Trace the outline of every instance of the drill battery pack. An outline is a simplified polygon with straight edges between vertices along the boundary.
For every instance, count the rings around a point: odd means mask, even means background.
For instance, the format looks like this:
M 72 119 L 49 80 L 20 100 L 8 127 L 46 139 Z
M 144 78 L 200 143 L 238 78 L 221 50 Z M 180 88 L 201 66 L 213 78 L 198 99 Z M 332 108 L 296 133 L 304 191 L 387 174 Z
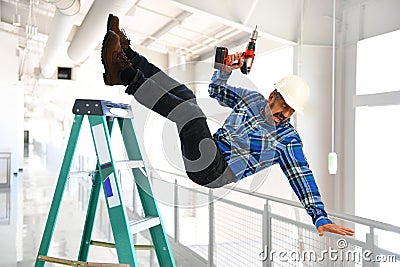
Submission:
M 229 66 L 228 55 L 228 49 L 225 47 L 220 46 L 215 48 L 215 49 L 214 68 L 217 69 L 221 70 L 225 64 Z

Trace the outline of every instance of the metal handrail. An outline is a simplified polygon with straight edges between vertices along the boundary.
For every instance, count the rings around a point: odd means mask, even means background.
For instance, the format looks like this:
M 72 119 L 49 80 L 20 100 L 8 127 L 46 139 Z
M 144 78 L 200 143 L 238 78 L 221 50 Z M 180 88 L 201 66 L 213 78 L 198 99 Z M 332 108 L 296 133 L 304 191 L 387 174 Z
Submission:
M 279 228 L 276 227 L 276 223 L 284 222 L 290 225 L 295 225 L 297 230 L 301 228 L 301 236 L 306 238 L 292 241 L 300 244 L 306 244 L 317 249 L 324 249 L 325 241 L 315 240 L 307 241 L 309 236 L 307 233 L 315 233 L 311 236 L 316 236 L 315 228 L 312 224 L 295 220 L 272 212 L 271 207 L 272 202 L 286 205 L 290 207 L 303 208 L 301 204 L 297 202 L 256 192 L 251 192 L 245 189 L 239 188 L 231 188 L 232 191 L 265 200 L 264 207 L 261 211 L 255 207 L 250 208 L 244 203 L 238 203 L 229 199 L 218 196 L 214 196 L 214 190 L 208 188 L 200 187 L 190 188 L 184 185 L 178 183 L 182 178 L 187 179 L 187 176 L 181 173 L 155 168 L 147 167 L 149 178 L 160 181 L 174 186 L 174 215 L 173 227 L 169 233 L 171 242 L 176 245 L 176 249 L 183 249 L 185 253 L 190 252 L 184 257 L 192 257 L 197 260 L 201 259 L 206 260 L 205 264 L 210 267 L 215 267 L 217 262 L 215 256 L 215 252 L 219 243 L 214 239 L 217 232 L 215 215 L 225 211 L 215 210 L 214 211 L 217 197 L 221 202 L 254 212 L 262 216 L 261 220 L 262 234 L 257 236 L 258 240 L 263 247 L 274 248 L 277 241 L 272 238 L 280 235 Z M 208 196 L 208 232 L 208 253 L 204 256 L 204 252 L 200 253 L 195 249 L 182 245 L 180 237 L 180 223 L 179 207 L 178 203 L 179 199 L 179 187 L 183 188 L 188 191 L 197 193 L 203 196 Z M 374 233 L 374 228 L 400 233 L 400 227 L 352 215 L 340 213 L 332 211 L 327 211 L 330 215 L 336 218 L 367 226 L 370 229 L 366 233 L 365 241 L 359 238 L 339 236 L 329 233 L 324 233 L 331 245 L 340 238 L 346 240 L 350 246 L 349 250 L 355 250 L 355 247 L 360 247 L 364 250 L 372 251 L 376 256 L 377 254 L 395 256 L 398 262 L 400 259 L 400 254 L 390 251 L 378 246 L 375 239 L 380 237 Z M 166 177 L 162 175 L 155 175 L 158 170 L 162 174 L 169 174 L 173 177 Z M 259 229 L 260 218 L 257 215 L 257 232 Z M 271 266 L 269 261 L 265 261 L 262 266 Z M 226 220 L 223 216 L 217 220 Z M 316 244 L 322 244 L 321 247 L 315 247 Z M 364 266 L 369 266 L 368 263 L 363 262 Z M 258 253 L 251 250 L 250 253 Z
M 239 208 L 245 209 L 249 211 L 251 211 L 258 214 L 262 214 L 263 210 L 259 209 L 230 200 L 221 198 L 217 198 L 220 199 L 219 201 L 235 206 Z M 185 189 L 186 190 L 200 194 L 207 195 L 207 196 L 209 195 L 208 191 L 207 193 L 195 188 L 192 188 L 184 187 Z M 169 183 L 168 181 L 158 178 L 152 177 L 152 179 L 156 179 L 164 182 Z M 176 184 L 173 185 L 180 187 L 178 186 L 183 187 L 183 186 Z M 218 197 L 212 197 L 215 199 Z
M 385 223 L 370 219 L 358 216 L 345 213 L 338 212 L 331 210 L 327 209 L 327 213 L 331 216 L 340 219 L 360 224 L 374 227 L 382 230 L 394 232 L 400 234 L 400 227 L 391 224 Z M 237 192 L 256 197 L 265 199 L 266 200 L 283 204 L 299 208 L 304 208 L 300 203 L 293 201 L 273 196 L 270 196 L 262 193 L 256 192 L 251 192 L 247 190 L 239 188 L 233 188 L 230 190 Z M 156 168 L 147 167 L 147 169 L 155 171 L 159 171 L 173 175 L 181 177 L 187 177 L 187 176 L 177 173 Z M 197 191 L 199 190 L 192 189 L 191 190 Z

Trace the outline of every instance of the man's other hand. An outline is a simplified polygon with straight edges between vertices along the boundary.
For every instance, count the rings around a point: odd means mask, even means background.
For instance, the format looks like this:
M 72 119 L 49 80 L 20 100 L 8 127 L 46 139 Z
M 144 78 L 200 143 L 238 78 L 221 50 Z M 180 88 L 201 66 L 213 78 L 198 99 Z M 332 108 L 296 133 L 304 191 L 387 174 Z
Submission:
M 319 236 L 323 236 L 323 232 L 329 232 L 345 236 L 352 236 L 354 235 L 354 231 L 351 229 L 337 225 L 332 223 L 333 224 L 325 224 L 318 227 L 319 235 Z

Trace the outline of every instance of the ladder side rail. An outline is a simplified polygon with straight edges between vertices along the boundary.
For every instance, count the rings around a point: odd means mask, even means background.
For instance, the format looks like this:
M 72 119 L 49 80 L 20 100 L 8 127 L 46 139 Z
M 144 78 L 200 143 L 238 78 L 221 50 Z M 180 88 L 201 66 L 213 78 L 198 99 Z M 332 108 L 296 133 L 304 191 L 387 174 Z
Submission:
M 50 244 L 55 227 L 55 225 L 60 207 L 62 198 L 64 194 L 66 184 L 70 170 L 76 146 L 81 128 L 83 119 L 83 115 L 75 115 L 73 124 L 71 130 L 62 165 L 60 171 L 55 191 L 46 223 L 44 231 L 35 264 L 35 267 L 40 267 L 44 266 L 44 262 L 38 259 L 40 255 L 47 256 Z
M 137 168 L 131 170 L 132 171 L 144 212 L 146 216 L 152 216 L 160 218 L 160 224 L 149 229 L 158 261 L 161 267 L 172 266 L 176 266 L 173 257 L 171 248 L 168 241 L 168 237 L 161 218 L 157 203 L 155 200 L 151 184 L 144 170 L 144 172 Z M 118 121 L 129 160 L 143 160 L 137 140 L 134 125 L 133 119 L 127 118 L 118 118 Z
M 115 169 L 115 163 L 112 156 L 110 142 L 110 134 L 107 125 L 105 116 L 90 115 L 92 116 L 88 116 L 93 139 L 97 156 L 99 163 L 99 167 L 103 190 L 105 196 L 111 225 L 116 246 L 118 258 L 120 263 L 126 263 L 131 265 L 131 267 L 137 267 L 138 265 L 132 237 L 127 216 L 123 202 L 121 189 Z
M 90 195 L 88 205 L 85 222 L 82 235 L 80 248 L 78 256 L 78 261 L 87 261 L 92 235 L 94 225 L 99 199 L 102 182 L 99 171 L 99 162 L 97 159 L 96 170 L 92 179 L 92 186 Z M 107 118 L 107 127 L 111 138 L 114 122 L 114 118 Z
M 136 169 L 132 169 L 133 176 L 135 177 L 135 182 L 142 203 L 143 210 L 146 216 L 159 217 L 159 211 L 156 203 L 154 199 L 153 191 L 150 183 L 148 177 L 144 174 L 140 170 L 135 168 Z M 134 128 L 134 123 L 132 119 L 120 119 L 119 117 L 118 121 L 126 151 L 128 156 L 128 160 L 134 160 L 143 161 L 136 135 Z

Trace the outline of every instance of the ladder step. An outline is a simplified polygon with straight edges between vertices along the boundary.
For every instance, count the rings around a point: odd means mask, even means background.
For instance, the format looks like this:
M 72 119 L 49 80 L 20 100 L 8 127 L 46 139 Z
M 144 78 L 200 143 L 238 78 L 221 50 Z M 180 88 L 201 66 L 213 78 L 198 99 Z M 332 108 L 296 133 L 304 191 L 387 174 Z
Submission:
M 143 217 L 129 222 L 130 227 L 132 234 L 138 233 L 158 225 L 160 224 L 160 220 L 159 217 Z
M 41 262 L 42 261 L 59 264 L 61 265 L 65 265 L 77 267 L 130 267 L 130 264 L 107 263 L 85 262 L 83 261 L 70 260 L 66 259 L 53 257 L 41 255 L 39 255 L 38 258 Z
M 99 241 L 92 240 L 90 243 L 90 245 L 105 247 L 110 248 L 116 248 L 116 245 L 114 243 Z M 136 250 L 149 250 L 154 249 L 154 246 L 150 245 L 137 245 L 135 244 L 134 246 Z
M 119 161 L 115 161 L 116 167 L 120 169 L 124 169 L 126 168 L 121 168 L 125 166 L 127 167 L 126 169 L 143 168 L 144 166 L 144 164 L 142 160 L 117 160 Z M 79 177 L 88 176 L 93 176 L 99 170 L 81 170 L 83 171 L 78 171 L 70 172 L 69 174 L 69 178 Z
M 125 165 L 126 163 L 127 167 L 132 168 L 130 169 L 144 167 L 144 164 L 142 160 L 117 160 L 119 161 L 115 161 L 116 165 Z

